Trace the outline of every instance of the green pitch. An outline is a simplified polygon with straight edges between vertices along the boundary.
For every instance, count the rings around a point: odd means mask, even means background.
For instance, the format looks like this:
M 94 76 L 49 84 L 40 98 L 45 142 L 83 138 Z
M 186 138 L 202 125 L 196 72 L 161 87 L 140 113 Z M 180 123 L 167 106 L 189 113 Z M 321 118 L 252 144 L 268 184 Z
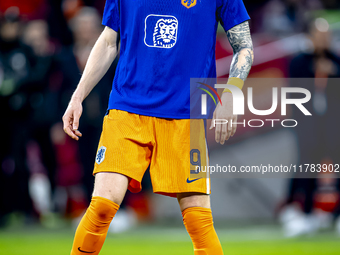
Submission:
M 314 236 L 294 239 L 283 239 L 278 227 L 256 227 L 236 229 L 217 229 L 219 235 L 224 249 L 225 255 L 284 255 L 288 254 L 297 255 L 323 255 L 340 254 L 340 237 L 335 236 L 333 232 L 318 234 Z M 188 255 L 193 254 L 192 247 L 189 237 L 183 228 L 156 227 L 140 227 L 138 229 L 121 234 L 109 234 L 105 244 L 100 255 L 160 255 Z M 47 230 L 33 228 L 35 229 L 11 230 L 0 230 L 0 255 L 68 255 L 72 244 L 73 235 L 73 231 L 69 230 Z

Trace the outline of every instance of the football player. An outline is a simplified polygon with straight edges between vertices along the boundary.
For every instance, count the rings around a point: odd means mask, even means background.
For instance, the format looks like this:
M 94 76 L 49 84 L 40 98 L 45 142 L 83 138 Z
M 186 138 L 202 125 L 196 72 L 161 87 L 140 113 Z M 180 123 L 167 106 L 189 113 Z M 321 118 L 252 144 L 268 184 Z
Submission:
M 89 57 L 84 73 L 63 117 L 65 132 L 77 141 L 82 135 L 78 130 L 80 117 L 82 113 L 82 102 L 107 71 L 118 53 L 117 38 L 119 33 L 120 43 L 120 57 L 112 87 L 107 114 L 104 119 L 103 128 L 94 165 L 95 184 L 92 200 L 76 231 L 71 254 L 78 255 L 87 253 L 98 254 L 104 242 L 110 223 L 118 209 L 128 189 L 134 192 L 140 191 L 142 178 L 149 164 L 154 193 L 177 197 L 182 214 L 184 224 L 192 240 L 195 255 L 221 255 L 223 251 L 215 231 L 210 206 L 210 178 L 190 178 L 190 162 L 199 160 L 202 166 L 208 164 L 208 154 L 206 146 L 205 132 L 199 132 L 193 149 L 190 139 L 190 78 L 216 78 L 215 49 L 217 28 L 219 21 L 226 32 L 234 52 L 228 84 L 241 87 L 249 72 L 253 61 L 253 49 L 248 21 L 249 17 L 242 0 L 174 0 L 170 1 L 158 0 L 107 0 L 104 11 L 103 20 L 104 30 L 98 39 Z M 232 95 L 229 90 L 225 90 L 221 97 L 222 104 L 218 105 L 214 113 L 214 118 L 219 119 L 236 120 L 232 110 Z M 223 144 L 236 132 L 236 126 L 220 124 L 215 126 L 216 142 Z M 204 129 L 203 121 L 197 119 L 197 127 Z

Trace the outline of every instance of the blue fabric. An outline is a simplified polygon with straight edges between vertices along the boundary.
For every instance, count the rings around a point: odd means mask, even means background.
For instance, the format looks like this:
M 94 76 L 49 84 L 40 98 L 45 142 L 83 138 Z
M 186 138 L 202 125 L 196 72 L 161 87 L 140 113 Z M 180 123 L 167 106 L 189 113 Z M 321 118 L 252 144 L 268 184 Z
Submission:
M 107 0 L 103 17 L 103 25 L 107 26 L 120 33 L 121 46 L 120 51 L 120 56 L 110 96 L 108 109 L 117 109 L 143 115 L 168 118 L 185 119 L 190 119 L 190 78 L 216 78 L 215 50 L 217 25 L 219 20 L 226 30 L 249 19 L 248 15 L 242 0 L 173 0 L 169 1 L 159 0 Z
M 103 15 L 103 20 L 102 24 L 111 28 L 117 32 L 119 31 L 119 26 L 120 26 L 119 22 L 120 18 L 118 1 L 116 0 L 106 0 L 106 2 Z

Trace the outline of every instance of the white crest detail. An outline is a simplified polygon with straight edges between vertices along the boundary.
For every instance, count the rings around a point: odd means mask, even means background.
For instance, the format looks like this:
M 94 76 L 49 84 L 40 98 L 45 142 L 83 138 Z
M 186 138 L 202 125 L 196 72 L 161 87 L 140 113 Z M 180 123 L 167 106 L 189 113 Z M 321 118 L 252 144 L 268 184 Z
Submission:
M 168 15 L 157 15 L 151 14 L 146 17 L 145 22 L 145 34 L 144 41 L 145 45 L 149 47 L 166 48 L 173 48 L 177 41 L 178 27 L 178 21 L 176 17 Z M 155 24 L 151 20 L 157 20 Z M 150 28 L 150 22 L 153 25 Z M 152 35 L 152 40 L 150 39 Z
M 106 147 L 105 146 L 101 146 L 98 150 L 95 161 L 98 165 L 99 164 L 103 162 L 105 158 Z

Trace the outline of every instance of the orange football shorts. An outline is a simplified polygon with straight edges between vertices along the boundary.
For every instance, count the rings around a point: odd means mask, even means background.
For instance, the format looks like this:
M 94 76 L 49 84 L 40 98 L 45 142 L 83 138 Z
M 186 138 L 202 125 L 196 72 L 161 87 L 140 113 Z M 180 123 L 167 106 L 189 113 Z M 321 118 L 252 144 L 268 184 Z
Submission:
M 141 189 L 141 181 L 146 170 L 150 165 L 150 173 L 153 190 L 156 193 L 175 197 L 177 193 L 194 192 L 210 194 L 210 182 L 209 173 L 198 169 L 207 169 L 209 161 L 205 134 L 204 121 L 200 119 L 191 120 L 189 119 L 170 119 L 153 117 L 135 114 L 119 110 L 110 110 L 108 115 L 104 117 L 103 129 L 99 143 L 94 168 L 94 174 L 101 172 L 112 172 L 119 173 L 131 178 L 128 189 L 132 192 L 139 192 Z

